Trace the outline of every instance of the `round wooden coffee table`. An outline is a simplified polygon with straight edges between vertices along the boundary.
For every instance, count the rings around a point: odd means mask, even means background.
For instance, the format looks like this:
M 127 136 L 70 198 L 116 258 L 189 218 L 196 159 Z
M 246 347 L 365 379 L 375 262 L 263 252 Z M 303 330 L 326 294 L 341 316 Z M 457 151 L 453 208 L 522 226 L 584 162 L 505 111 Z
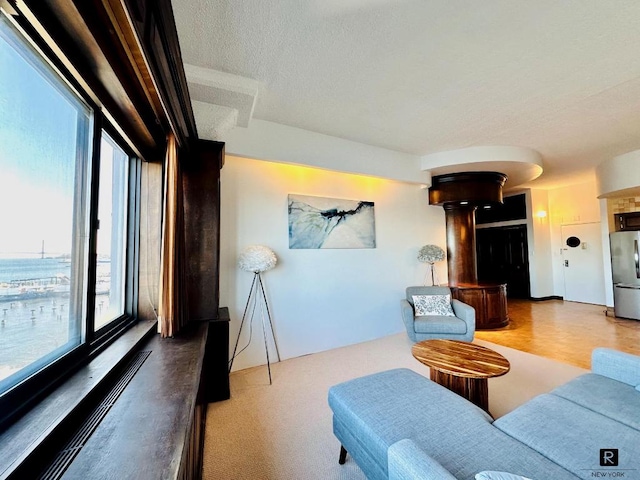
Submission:
M 412 354 L 419 361 L 430 368 L 430 379 L 462 396 L 489 413 L 488 406 L 488 378 L 500 376 L 506 374 L 510 368 L 509 361 L 500 354 L 488 348 L 474 344 L 460 341 L 436 339 L 418 342 L 412 348 Z

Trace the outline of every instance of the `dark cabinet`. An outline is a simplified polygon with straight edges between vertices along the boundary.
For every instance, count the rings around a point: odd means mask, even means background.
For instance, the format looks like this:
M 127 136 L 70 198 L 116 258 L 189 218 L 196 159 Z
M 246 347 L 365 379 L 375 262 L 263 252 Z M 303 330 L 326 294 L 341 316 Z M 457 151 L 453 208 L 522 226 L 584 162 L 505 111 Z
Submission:
M 229 361 L 229 312 L 227 307 L 221 307 L 217 318 L 209 321 L 209 326 L 205 352 L 204 366 L 206 390 L 205 397 L 206 402 L 213 402 L 230 399 L 230 390 L 228 369 Z
M 507 284 L 508 298 L 530 298 L 530 286 L 528 253 L 527 230 L 526 225 L 477 229 L 476 234 L 477 268 L 478 282 L 484 284 Z
M 460 284 L 456 286 L 451 286 L 452 297 L 475 308 L 476 316 L 476 330 L 499 328 L 508 325 L 509 321 L 507 307 L 506 288 L 506 284 L 484 285 L 474 285 Z

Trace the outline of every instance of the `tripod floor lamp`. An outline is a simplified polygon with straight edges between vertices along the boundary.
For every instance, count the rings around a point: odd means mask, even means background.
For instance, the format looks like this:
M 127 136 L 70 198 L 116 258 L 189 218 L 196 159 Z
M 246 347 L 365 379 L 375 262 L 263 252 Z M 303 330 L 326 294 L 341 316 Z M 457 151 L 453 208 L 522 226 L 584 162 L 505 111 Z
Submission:
M 259 245 L 253 245 L 246 248 L 239 257 L 238 266 L 242 270 L 254 273 L 253 279 L 245 307 L 233 353 L 229 362 L 229 373 L 231 370 L 234 359 L 248 347 L 251 342 L 253 327 L 253 320 L 257 309 L 259 309 L 261 318 L 264 344 L 270 385 L 272 382 L 267 334 L 267 326 L 269 327 L 275 348 L 278 362 L 281 360 L 274 332 L 273 325 L 261 274 L 275 267 L 277 260 L 274 252 L 267 247 Z M 238 346 L 245 323 L 249 324 L 250 334 L 248 343 L 237 353 Z

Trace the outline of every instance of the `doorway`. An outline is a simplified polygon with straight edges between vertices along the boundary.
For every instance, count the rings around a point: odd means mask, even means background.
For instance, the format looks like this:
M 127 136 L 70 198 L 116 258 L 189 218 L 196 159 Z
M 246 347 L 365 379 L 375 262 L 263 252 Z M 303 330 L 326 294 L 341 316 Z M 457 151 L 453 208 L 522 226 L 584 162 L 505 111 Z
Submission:
M 507 297 L 530 299 L 530 286 L 528 252 L 527 231 L 526 225 L 514 225 L 501 227 L 483 228 L 476 230 L 477 271 L 479 283 L 507 283 Z
M 603 262 L 601 230 L 601 223 L 584 223 L 586 224 L 565 225 L 561 227 L 562 243 L 562 257 L 565 289 L 564 300 L 585 303 L 604 305 L 605 301 L 604 269 Z

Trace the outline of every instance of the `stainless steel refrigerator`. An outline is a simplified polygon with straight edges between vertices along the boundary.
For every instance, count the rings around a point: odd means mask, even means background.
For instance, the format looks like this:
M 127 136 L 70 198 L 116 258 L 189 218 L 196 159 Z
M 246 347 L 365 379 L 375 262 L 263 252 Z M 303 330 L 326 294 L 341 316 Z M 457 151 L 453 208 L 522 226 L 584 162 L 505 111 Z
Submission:
M 610 234 L 612 269 L 614 292 L 614 310 L 617 317 L 627 318 L 640 320 L 640 259 L 639 255 L 640 231 L 623 231 Z

